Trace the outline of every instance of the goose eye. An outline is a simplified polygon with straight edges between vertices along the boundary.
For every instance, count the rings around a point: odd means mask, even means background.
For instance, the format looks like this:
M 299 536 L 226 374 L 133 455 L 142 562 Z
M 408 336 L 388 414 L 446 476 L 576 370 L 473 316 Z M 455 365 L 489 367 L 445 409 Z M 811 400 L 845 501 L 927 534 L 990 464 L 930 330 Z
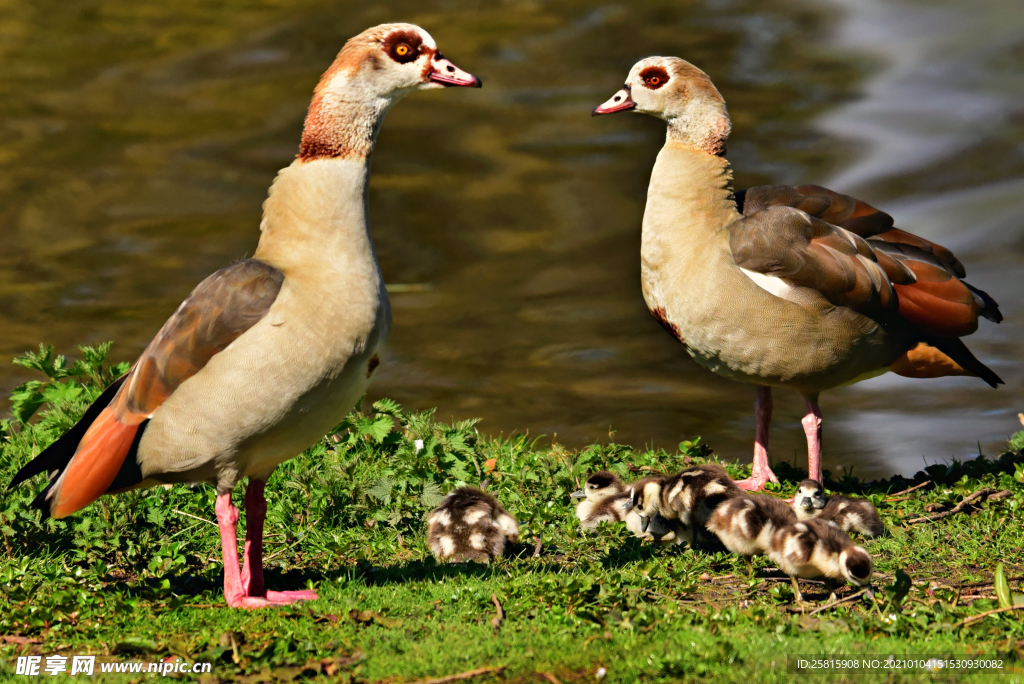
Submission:
M 403 64 L 414 61 L 419 55 L 419 45 L 416 41 L 407 39 L 403 39 L 393 42 L 389 42 L 385 44 L 385 50 L 389 56 L 397 62 Z
M 654 90 L 664 86 L 669 80 L 669 74 L 663 67 L 657 66 L 652 66 L 644 69 L 639 75 L 645 87 Z

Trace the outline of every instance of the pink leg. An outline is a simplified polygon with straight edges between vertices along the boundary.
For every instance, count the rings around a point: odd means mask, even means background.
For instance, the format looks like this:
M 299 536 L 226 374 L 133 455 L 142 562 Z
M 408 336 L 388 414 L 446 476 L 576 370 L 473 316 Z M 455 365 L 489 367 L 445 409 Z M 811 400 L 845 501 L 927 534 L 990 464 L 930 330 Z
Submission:
M 223 559 L 225 571 L 225 600 L 230 607 L 251 609 L 275 605 L 282 605 L 299 600 L 316 598 L 315 593 L 310 591 L 296 592 L 265 592 L 256 595 L 249 591 L 258 585 L 262 588 L 262 526 L 265 515 L 265 501 L 262 493 L 263 483 L 259 482 L 258 492 L 252 492 L 262 503 L 262 507 L 257 506 L 258 514 L 247 524 L 246 556 L 244 573 L 239 570 L 236 531 L 239 511 L 232 505 L 230 492 L 218 495 L 216 502 L 216 511 L 221 534 Z M 251 488 L 247 492 L 247 505 L 250 496 Z
M 767 453 L 769 429 L 773 406 L 771 387 L 758 386 L 755 404 L 756 427 L 754 457 L 751 477 L 735 482 L 740 488 L 755 491 L 762 490 L 767 482 L 771 481 L 777 484 L 778 480 L 770 467 Z
M 264 493 L 265 481 L 250 477 L 246 493 L 246 507 L 247 521 L 243 568 L 241 574 L 242 586 L 247 588 L 247 595 L 251 597 L 264 597 L 275 603 L 289 603 L 299 600 L 313 600 L 317 598 L 316 592 L 309 590 L 285 591 L 266 591 L 263 574 L 263 552 L 262 545 L 263 529 L 267 508 Z
M 808 448 L 808 477 L 823 484 L 821 464 L 822 416 L 818 403 L 818 394 L 805 396 L 805 400 L 807 412 L 801 421 L 806 437 Z

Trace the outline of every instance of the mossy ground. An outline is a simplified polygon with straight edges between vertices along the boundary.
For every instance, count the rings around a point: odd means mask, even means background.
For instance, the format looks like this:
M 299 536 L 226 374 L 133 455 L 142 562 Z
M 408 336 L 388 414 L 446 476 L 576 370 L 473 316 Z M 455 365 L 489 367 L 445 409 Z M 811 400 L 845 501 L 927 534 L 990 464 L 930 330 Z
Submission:
M 1001 612 L 965 625 L 963 621 L 1000 605 L 993 583 L 997 564 L 1003 563 L 1013 602 L 1024 571 L 1019 513 L 1024 500 L 1024 461 L 1015 442 L 1000 459 L 936 465 L 912 477 L 864 484 L 849 476 L 830 482 L 830 489 L 871 497 L 890 532 L 864 544 L 875 558 L 877 598 L 859 598 L 813 614 L 827 602 L 822 584 L 803 583 L 809 604 L 794 605 L 787 579 L 765 559 L 757 560 L 753 579 L 736 557 L 655 547 L 632 538 L 619 526 L 588 537 L 578 532 L 569 494 L 590 471 L 606 467 L 629 478 L 715 457 L 698 439 L 672 453 L 604 443 L 573 451 L 518 436 L 499 440 L 479 435 L 471 422 L 447 426 L 384 401 L 351 416 L 336 432 L 278 470 L 268 486 L 268 585 L 274 588 L 317 588 L 319 601 L 247 613 L 222 606 L 220 553 L 210 486 L 157 488 L 104 498 L 70 519 L 41 523 L 28 505 L 40 481 L 7 495 L 0 508 L 0 679 L 28 680 L 13 673 L 16 655 L 100 654 L 117 661 L 174 658 L 214 662 L 210 680 L 403 682 L 493 668 L 470 681 L 594 682 L 601 667 L 604 682 L 745 681 L 845 681 L 990 680 L 992 675 L 870 674 L 795 674 L 788 663 L 793 656 L 833 654 L 910 655 L 945 653 L 995 656 L 1024 672 L 1024 611 Z M 103 348 L 70 369 L 46 352 L 22 360 L 48 377 L 15 393 L 15 419 L 0 426 L 0 484 L 67 427 L 119 369 L 106 369 Z M 521 523 L 524 542 L 518 555 L 488 565 L 436 565 L 424 543 L 424 517 L 445 491 L 463 482 L 476 485 L 483 478 Z M 910 519 L 948 508 L 984 486 L 1010 494 L 935 522 L 908 525 Z M 780 494 L 790 494 L 804 474 L 779 464 Z M 93 678 L 149 680 L 153 675 L 97 675 Z M 889 501 L 892 494 L 927 481 L 932 484 Z M 1002 674 L 1002 681 L 1024 681 L 1024 674 Z M 727 465 L 734 477 L 745 476 L 744 467 Z M 505 615 L 498 623 L 495 599 Z

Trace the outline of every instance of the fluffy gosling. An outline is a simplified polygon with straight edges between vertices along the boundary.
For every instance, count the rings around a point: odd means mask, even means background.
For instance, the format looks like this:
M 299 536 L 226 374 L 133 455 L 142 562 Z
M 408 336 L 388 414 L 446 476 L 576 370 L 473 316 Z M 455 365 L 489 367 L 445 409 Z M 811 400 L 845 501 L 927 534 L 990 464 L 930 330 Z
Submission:
M 625 486 L 617 475 L 608 471 L 600 471 L 590 475 L 586 480 L 582 489 L 572 493 L 570 497 L 580 499 L 575 511 L 577 517 L 581 522 L 581 528 L 588 531 L 596 529 L 601 522 L 622 522 L 626 517 L 622 506 L 628 494 Z
M 814 518 L 780 528 L 774 533 L 767 553 L 768 557 L 790 576 L 796 600 L 803 601 L 797 578 L 813 579 L 824 578 L 833 600 L 835 596 L 831 581 L 835 579 L 844 580 L 856 586 L 865 586 L 869 588 L 872 571 L 872 559 L 865 549 L 854 544 L 846 534 L 833 523 L 822 519 Z
M 744 558 L 749 575 L 753 575 L 752 557 L 768 553 L 774 533 L 779 529 L 798 522 L 797 517 L 791 508 L 782 500 L 769 495 L 751 494 L 738 496 L 725 500 L 717 506 L 706 524 L 708 530 L 716 535 L 728 551 L 740 555 Z
M 685 540 L 691 545 L 712 546 L 718 541 L 717 537 L 707 532 L 706 525 L 714 511 L 723 501 L 745 494 L 736 485 L 723 468 L 716 464 L 705 464 L 685 469 L 673 477 L 654 479 L 632 489 L 629 505 L 637 510 L 641 517 L 649 520 L 659 513 L 668 520 L 678 520 L 684 528 Z
M 519 536 L 518 526 L 515 520 L 492 495 L 472 487 L 462 487 L 450 492 L 428 516 L 428 545 L 435 557 L 442 562 L 460 562 L 472 560 L 486 563 L 493 558 L 502 556 L 507 542 L 517 543 Z
M 868 500 L 835 495 L 826 498 L 822 485 L 814 479 L 808 479 L 801 482 L 792 503 L 792 507 L 798 519 L 807 520 L 816 517 L 833 522 L 845 532 L 855 531 L 866 537 L 876 537 L 884 533 L 884 526 L 876 509 Z
M 594 531 L 601 522 L 615 523 L 624 521 L 628 529 L 637 537 L 643 539 L 650 539 L 660 543 L 677 543 L 677 526 L 659 516 L 654 519 L 646 529 L 642 529 L 642 520 L 640 515 L 625 505 L 630 497 L 627 487 L 616 474 L 606 471 L 601 471 L 589 475 L 582 489 L 571 494 L 573 498 L 583 499 L 577 505 L 575 512 L 583 530 Z M 634 483 L 641 485 L 650 478 Z

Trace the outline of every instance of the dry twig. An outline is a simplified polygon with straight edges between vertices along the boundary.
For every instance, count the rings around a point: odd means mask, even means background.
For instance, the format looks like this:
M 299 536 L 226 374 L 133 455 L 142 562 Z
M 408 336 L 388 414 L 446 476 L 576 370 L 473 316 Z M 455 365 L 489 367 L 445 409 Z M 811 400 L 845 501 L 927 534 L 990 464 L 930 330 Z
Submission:
M 987 487 L 978 490 L 965 498 L 950 510 L 909 520 L 907 524 L 936 521 L 956 514 L 962 512 L 974 503 L 979 502 L 987 498 L 991 500 L 997 500 L 1010 496 L 1010 490 L 1005 490 L 998 492 L 993 488 Z
M 969 617 L 954 625 L 952 629 L 955 630 L 959 628 L 976 622 L 990 615 L 1017 610 L 1024 610 L 1024 605 L 1016 605 L 1012 606 L 1006 607 L 986 611 L 977 615 Z
M 913 487 L 897 492 L 891 494 L 886 497 L 885 502 L 891 502 L 894 497 L 900 496 L 915 491 L 924 487 L 932 483 L 931 479 Z
M 490 622 L 496 631 L 499 629 L 504 619 L 504 615 L 503 608 L 496 595 L 497 594 L 492 594 L 492 601 L 496 608 L 496 615 Z
M 810 612 L 809 615 L 814 615 L 832 607 L 855 599 L 866 593 L 867 589 L 864 589 L 844 598 L 833 601 Z
M 219 527 L 218 523 L 209 520 L 177 509 L 172 509 L 172 512 L 212 525 L 216 527 Z
M 498 674 L 506 668 L 502 666 L 500 667 L 484 667 L 456 674 L 441 677 L 416 680 L 410 684 L 446 684 L 450 682 L 460 681 L 488 674 Z

